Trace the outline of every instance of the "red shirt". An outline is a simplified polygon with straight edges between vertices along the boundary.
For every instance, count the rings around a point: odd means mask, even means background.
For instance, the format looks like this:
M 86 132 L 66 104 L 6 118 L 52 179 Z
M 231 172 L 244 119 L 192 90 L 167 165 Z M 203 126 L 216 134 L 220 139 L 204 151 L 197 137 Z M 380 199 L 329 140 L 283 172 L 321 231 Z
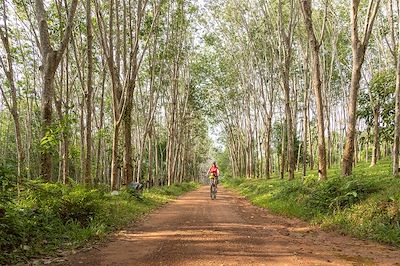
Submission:
M 209 171 L 210 173 L 217 174 L 218 172 L 218 167 L 217 167 L 214 165 L 212 165 Z

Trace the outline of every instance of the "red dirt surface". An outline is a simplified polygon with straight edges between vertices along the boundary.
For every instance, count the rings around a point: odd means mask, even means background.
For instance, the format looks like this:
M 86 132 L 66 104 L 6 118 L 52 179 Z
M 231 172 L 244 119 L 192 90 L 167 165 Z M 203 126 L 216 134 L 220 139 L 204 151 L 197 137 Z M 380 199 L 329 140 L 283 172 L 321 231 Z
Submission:
M 210 265 L 400 265 L 400 250 L 392 247 L 383 245 L 370 241 L 364 241 L 341 235 L 337 233 L 323 231 L 297 219 L 292 219 L 274 215 L 263 209 L 251 205 L 248 201 L 229 191 L 220 187 L 217 196 L 217 200 L 211 200 L 209 196 L 209 188 L 205 186 L 198 190 L 188 193 L 148 216 L 143 220 L 116 234 L 110 242 L 86 251 L 79 252 L 54 265 Z

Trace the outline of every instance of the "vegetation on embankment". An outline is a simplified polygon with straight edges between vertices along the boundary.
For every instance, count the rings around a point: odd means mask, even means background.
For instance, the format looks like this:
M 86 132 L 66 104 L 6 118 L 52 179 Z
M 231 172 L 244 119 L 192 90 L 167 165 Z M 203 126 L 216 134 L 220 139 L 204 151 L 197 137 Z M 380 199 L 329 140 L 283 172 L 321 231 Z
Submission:
M 256 205 L 267 208 L 273 212 L 282 215 L 300 218 L 322 227 L 332 229 L 365 239 L 371 239 L 390 244 L 400 247 L 400 180 L 391 176 L 389 159 L 379 162 L 374 168 L 362 162 L 356 167 L 352 177 L 340 177 L 340 169 L 335 168 L 329 171 L 329 179 L 325 181 L 318 181 L 317 173 L 309 174 L 303 180 L 298 175 L 295 180 L 291 181 L 274 178 L 266 179 L 225 178 L 224 185 L 239 192 Z
M 136 220 L 143 215 L 181 194 L 194 189 L 199 185 L 195 183 L 187 183 L 179 184 L 168 187 L 156 187 L 143 192 L 142 196 L 138 197 L 126 191 L 121 191 L 119 195 L 114 196 L 102 189 L 89 189 L 78 185 L 69 187 L 61 184 L 53 184 L 36 181 L 28 181 L 22 188 L 19 197 L 14 196 L 15 191 L 11 188 L 0 193 L 0 264 L 12 264 L 25 261 L 32 257 L 44 254 L 51 254 L 60 249 L 66 249 L 80 247 L 88 241 L 102 238 L 109 232 Z

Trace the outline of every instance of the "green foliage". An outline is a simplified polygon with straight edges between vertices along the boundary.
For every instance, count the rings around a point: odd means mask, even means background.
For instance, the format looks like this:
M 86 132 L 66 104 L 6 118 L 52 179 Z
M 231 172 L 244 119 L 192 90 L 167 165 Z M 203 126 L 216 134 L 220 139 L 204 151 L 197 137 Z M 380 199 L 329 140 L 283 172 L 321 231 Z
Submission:
M 57 146 L 58 143 L 57 132 L 56 132 L 52 130 L 48 130 L 43 138 L 41 139 L 40 144 L 42 151 L 49 151 L 53 149 Z
M 339 168 L 329 170 L 330 178 L 326 181 L 319 181 L 316 173 L 311 173 L 302 180 L 298 179 L 291 181 L 276 179 L 260 179 L 252 180 L 241 178 L 224 179 L 225 185 L 237 190 L 257 205 L 268 208 L 272 211 L 279 214 L 297 217 L 319 224 L 324 227 L 333 228 L 342 232 L 351 234 L 359 237 L 373 239 L 400 246 L 400 180 L 390 177 L 390 164 L 388 160 L 382 160 L 377 166 L 370 168 L 365 164 L 358 165 L 354 171 L 354 175 L 346 178 L 340 176 Z
M 83 226 L 87 226 L 94 217 L 96 213 L 100 210 L 101 206 L 101 201 L 104 200 L 104 196 L 99 191 L 95 190 L 88 190 L 81 187 L 75 187 L 77 188 L 66 195 L 62 197 L 62 203 L 59 209 L 58 213 L 63 222 L 67 222 L 71 220 L 75 221 L 79 224 Z
M 377 108 L 379 112 L 381 132 L 380 137 L 386 140 L 392 141 L 392 137 L 394 128 L 394 109 L 395 111 L 394 95 L 396 84 L 396 77 L 394 69 L 390 69 L 374 74 L 374 75 L 370 83 L 368 92 L 361 92 L 359 98 L 359 107 L 357 113 L 359 117 L 364 119 L 369 127 L 373 127 L 373 114 L 372 109 Z
M 284 130 L 286 126 L 284 123 L 285 123 L 284 119 L 283 121 L 276 121 L 272 126 L 272 135 L 271 142 L 272 146 L 276 151 L 279 156 L 281 156 L 282 150 L 282 130 Z M 296 135 L 294 138 L 294 154 L 298 154 L 298 151 L 300 147 L 301 141 Z M 285 134 L 285 136 L 284 145 L 287 146 L 287 140 L 288 142 L 287 134 Z M 300 160 L 301 161 L 303 156 L 301 153 Z
M 319 183 L 311 187 L 309 197 L 305 203 L 308 208 L 316 208 L 322 212 L 326 213 L 338 211 L 342 209 L 350 206 L 362 200 L 371 193 L 377 192 L 380 188 L 375 179 L 362 179 L 352 176 L 348 178 L 338 177 L 333 177 L 324 182 Z
M 63 133 L 68 134 L 71 128 L 71 124 L 75 123 L 76 122 L 76 118 L 72 117 L 74 116 L 65 115 L 62 120 L 61 119 L 57 125 L 53 125 L 46 131 L 45 135 L 40 141 L 40 147 L 42 151 L 50 151 L 54 150 L 57 146 L 59 142 L 60 138 L 60 135 Z
M 187 183 L 166 187 L 154 188 L 144 192 L 141 201 L 124 190 L 117 196 L 113 196 L 101 189 L 89 189 L 79 185 L 70 187 L 59 184 L 44 183 L 40 181 L 30 181 L 25 183 L 19 197 L 10 197 L 6 200 L 0 201 L 0 260 L 0 264 L 13 263 L 28 259 L 32 256 L 39 254 L 48 254 L 61 247 L 77 247 L 85 243 L 88 239 L 101 237 L 110 231 L 125 225 L 158 206 L 183 193 L 197 187 L 196 183 Z
M 15 175 L 11 166 L 6 164 L 2 165 L 0 165 L 0 188 L 3 192 L 7 190 L 12 187 L 13 181 L 14 178 L 15 180 Z M 0 196 L 1 198 L 1 193 Z

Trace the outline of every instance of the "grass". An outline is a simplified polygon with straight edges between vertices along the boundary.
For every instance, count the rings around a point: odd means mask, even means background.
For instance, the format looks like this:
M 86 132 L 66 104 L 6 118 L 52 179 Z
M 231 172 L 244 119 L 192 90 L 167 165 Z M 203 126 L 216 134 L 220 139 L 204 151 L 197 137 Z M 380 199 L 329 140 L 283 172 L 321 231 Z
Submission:
M 197 188 L 197 183 L 185 183 L 168 187 L 159 187 L 144 191 L 141 197 L 134 196 L 124 189 L 119 195 L 114 196 L 102 189 L 88 189 L 81 186 L 68 187 L 60 184 L 51 184 L 38 181 L 27 182 L 18 198 L 14 196 L 12 188 L 0 194 L 0 265 L 26 262 L 30 259 L 40 256 L 53 254 L 59 250 L 77 248 L 91 241 L 103 239 L 107 234 L 137 220 L 142 216 L 183 193 Z
M 296 173 L 296 179 L 292 181 L 283 180 L 275 178 L 267 179 L 226 178 L 224 182 L 226 186 L 235 190 L 246 197 L 254 204 L 268 209 L 277 214 L 292 217 L 296 217 L 328 229 L 332 229 L 364 239 L 370 239 L 400 247 L 400 179 L 391 177 L 391 165 L 389 159 L 384 159 L 372 168 L 366 163 L 361 163 L 356 166 L 351 177 L 340 177 L 340 168 L 333 168 L 328 171 L 329 180 L 325 181 L 318 181 L 316 171 L 307 175 L 303 180 L 299 177 L 302 173 Z

